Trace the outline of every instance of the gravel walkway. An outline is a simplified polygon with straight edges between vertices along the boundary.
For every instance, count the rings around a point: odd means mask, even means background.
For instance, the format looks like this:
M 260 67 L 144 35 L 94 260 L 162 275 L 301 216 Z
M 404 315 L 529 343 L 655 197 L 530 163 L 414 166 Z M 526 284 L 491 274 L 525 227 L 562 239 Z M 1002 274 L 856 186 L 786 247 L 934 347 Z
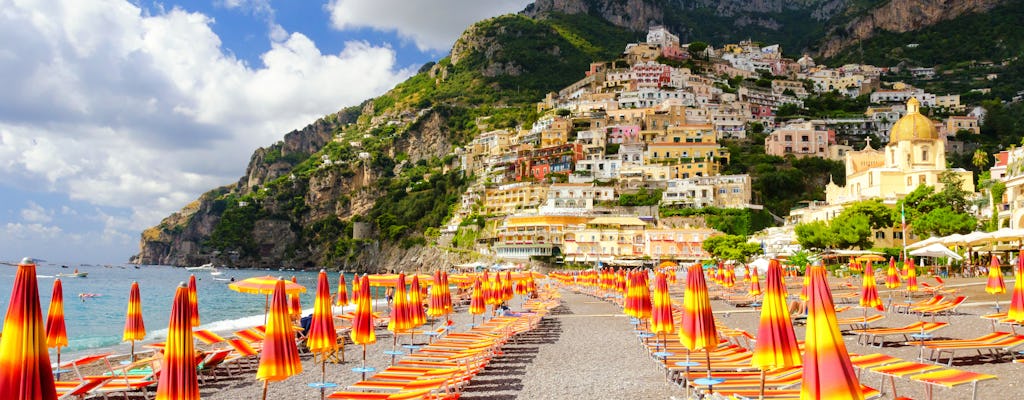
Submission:
M 570 292 L 563 291 L 562 305 L 553 310 L 534 331 L 526 333 L 505 347 L 504 354 L 492 360 L 484 371 L 478 374 L 463 392 L 462 399 L 619 399 L 626 398 L 667 399 L 674 394 L 681 396 L 681 390 L 669 383 L 656 362 L 648 356 L 633 331 L 629 321 L 616 306 L 598 299 Z

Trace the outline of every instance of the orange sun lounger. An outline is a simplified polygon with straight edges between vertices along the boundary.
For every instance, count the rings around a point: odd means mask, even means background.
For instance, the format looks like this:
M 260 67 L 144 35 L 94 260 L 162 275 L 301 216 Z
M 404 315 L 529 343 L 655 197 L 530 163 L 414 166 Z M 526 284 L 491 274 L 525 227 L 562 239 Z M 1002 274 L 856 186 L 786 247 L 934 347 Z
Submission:
M 977 382 L 994 379 L 998 378 L 993 375 L 983 374 L 966 371 L 956 370 L 942 370 L 923 374 L 909 378 L 926 384 L 927 399 L 931 400 L 933 396 L 933 386 L 941 386 L 951 388 L 966 384 L 972 384 L 972 399 L 977 399 Z

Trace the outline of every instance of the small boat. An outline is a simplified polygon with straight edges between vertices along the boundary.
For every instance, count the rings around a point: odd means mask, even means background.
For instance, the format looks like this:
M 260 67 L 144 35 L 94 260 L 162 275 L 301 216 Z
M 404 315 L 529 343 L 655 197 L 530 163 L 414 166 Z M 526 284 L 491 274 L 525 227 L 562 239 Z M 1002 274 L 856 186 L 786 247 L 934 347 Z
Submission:
M 87 277 L 88 273 L 86 272 L 80 272 L 76 269 L 71 273 L 59 273 L 55 275 L 58 277 L 64 277 L 83 278 Z
M 79 298 L 83 300 L 83 301 L 88 298 L 91 298 L 103 296 L 101 294 L 93 293 L 79 293 Z
M 223 274 L 223 272 L 218 270 L 213 270 L 209 273 L 214 276 L 218 276 Z
M 189 271 L 200 271 L 211 270 L 215 270 L 215 266 L 211 263 L 207 263 L 197 267 L 186 267 L 185 269 Z

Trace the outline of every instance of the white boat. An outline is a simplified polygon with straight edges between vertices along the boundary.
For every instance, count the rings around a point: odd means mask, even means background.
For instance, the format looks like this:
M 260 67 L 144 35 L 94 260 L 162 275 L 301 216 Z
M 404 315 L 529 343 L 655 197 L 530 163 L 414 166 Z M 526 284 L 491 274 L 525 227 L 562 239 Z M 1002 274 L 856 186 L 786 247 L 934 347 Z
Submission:
M 208 263 L 197 267 L 186 267 L 185 269 L 189 271 L 205 271 L 209 270 L 211 271 L 216 269 L 212 263 Z
M 214 276 L 218 276 L 222 274 L 223 274 L 223 272 L 218 270 L 213 270 L 209 273 Z
M 66 277 L 83 278 L 87 277 L 88 273 L 86 272 L 80 272 L 76 269 L 74 272 L 70 273 L 59 273 L 55 275 L 58 277 Z

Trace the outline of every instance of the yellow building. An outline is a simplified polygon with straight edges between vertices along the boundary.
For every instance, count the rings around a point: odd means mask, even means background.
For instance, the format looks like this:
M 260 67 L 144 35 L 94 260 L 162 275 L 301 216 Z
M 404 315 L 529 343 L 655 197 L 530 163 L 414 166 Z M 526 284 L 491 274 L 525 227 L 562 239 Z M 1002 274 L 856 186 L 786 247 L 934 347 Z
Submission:
M 526 209 L 535 208 L 542 204 L 547 198 L 548 185 L 528 183 L 515 183 L 504 185 L 494 188 L 490 188 L 485 191 L 485 196 L 483 201 L 485 214 L 512 214 L 519 210 Z
M 591 262 L 599 260 L 605 263 L 618 259 L 635 259 L 642 258 L 645 253 L 645 230 L 648 224 L 636 217 L 596 217 L 586 223 L 586 227 L 574 232 L 567 232 L 564 236 L 564 253 L 567 260 L 581 262 Z
M 829 205 L 838 205 L 873 198 L 894 201 L 908 194 L 920 185 L 929 185 L 940 189 L 939 176 L 946 171 L 945 141 L 939 135 L 932 120 L 919 113 L 920 104 L 914 97 L 907 102 L 907 114 L 895 123 L 890 133 L 890 143 L 882 149 L 874 149 L 869 146 L 863 150 L 846 153 L 846 185 L 841 187 L 830 182 L 826 187 L 826 200 Z M 972 172 L 958 168 L 950 170 L 960 177 L 963 189 L 969 192 L 974 192 Z
M 548 256 L 557 255 L 563 243 L 563 237 L 567 231 L 574 231 L 583 227 L 590 218 L 578 216 L 515 215 L 506 218 L 502 225 L 498 227 L 496 234 L 497 238 L 493 249 L 498 258 L 509 259 L 528 259 L 532 256 Z

